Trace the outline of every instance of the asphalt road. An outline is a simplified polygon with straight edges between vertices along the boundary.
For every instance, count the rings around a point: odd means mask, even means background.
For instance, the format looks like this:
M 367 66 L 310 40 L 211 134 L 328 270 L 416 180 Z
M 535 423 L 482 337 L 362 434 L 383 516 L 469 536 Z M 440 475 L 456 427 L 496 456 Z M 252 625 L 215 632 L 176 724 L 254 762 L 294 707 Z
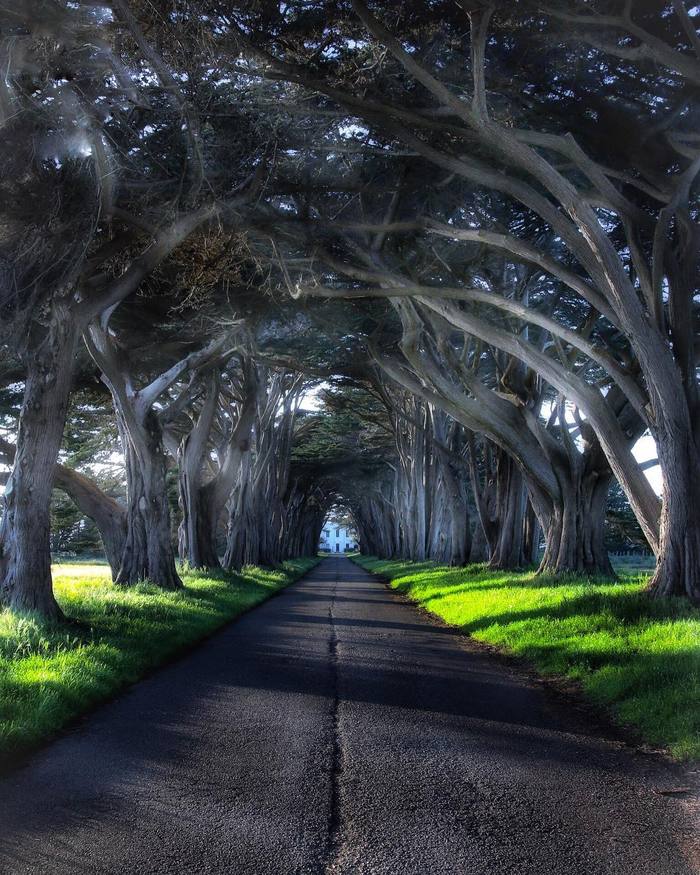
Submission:
M 682 802 L 659 791 L 677 788 L 678 774 L 654 756 L 642 755 L 604 738 L 523 674 L 480 652 L 453 632 L 427 619 L 347 560 L 331 558 L 287 591 L 234 623 L 191 654 L 133 687 L 0 781 L 0 873 L 252 873 L 414 873 L 560 875 L 683 875 L 697 871 L 683 850 L 693 828 Z

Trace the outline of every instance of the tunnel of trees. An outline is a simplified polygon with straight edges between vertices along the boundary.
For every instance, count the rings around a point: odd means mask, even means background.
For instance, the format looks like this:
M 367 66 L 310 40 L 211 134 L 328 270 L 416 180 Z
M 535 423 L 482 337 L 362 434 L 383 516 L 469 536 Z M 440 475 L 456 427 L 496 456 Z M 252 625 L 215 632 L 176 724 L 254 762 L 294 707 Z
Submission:
M 363 550 L 374 555 L 509 569 L 535 565 L 544 573 L 612 574 L 610 544 L 642 544 L 657 558 L 649 596 L 700 599 L 700 456 L 698 227 L 700 10 L 679 0 L 364 3 L 360 0 L 237 3 L 214 0 L 107 0 L 103 3 L 27 0 L 0 10 L 0 462 L 4 489 L 0 527 L 0 600 L 6 607 L 61 618 L 51 582 L 51 551 L 103 548 L 116 583 L 180 587 L 179 566 L 233 570 L 315 552 L 323 522 L 334 507 L 353 517 Z M 658 496 L 632 449 L 645 434 L 654 441 L 662 485 Z

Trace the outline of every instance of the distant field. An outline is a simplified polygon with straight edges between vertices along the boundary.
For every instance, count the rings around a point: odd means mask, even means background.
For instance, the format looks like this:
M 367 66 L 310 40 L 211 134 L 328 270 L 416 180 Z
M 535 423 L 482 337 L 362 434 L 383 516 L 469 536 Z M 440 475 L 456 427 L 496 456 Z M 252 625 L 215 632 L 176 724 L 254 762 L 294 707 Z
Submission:
M 358 565 L 391 579 L 391 586 L 465 633 L 527 659 L 543 673 L 565 676 L 579 682 L 591 701 L 609 706 L 618 721 L 635 727 L 648 743 L 668 748 L 678 759 L 700 759 L 700 611 L 683 600 L 653 601 L 642 592 L 647 576 L 624 574 L 620 581 L 540 577 L 531 572 L 492 572 L 482 566 L 454 569 L 427 563 L 391 562 L 368 557 L 354 557 Z
M 102 701 L 220 626 L 263 601 L 304 574 L 319 560 L 313 558 L 289 561 L 278 571 L 249 567 L 238 574 L 209 575 L 190 571 L 183 574 L 184 590 L 170 593 L 145 584 L 130 588 L 114 587 L 107 564 L 60 564 L 53 567 L 55 592 L 60 605 L 72 623 L 54 627 L 4 611 L 0 612 L 0 760 L 6 761 L 14 754 L 31 747 L 98 702 Z
M 611 554 L 611 561 L 616 572 L 620 573 L 646 575 L 650 576 L 653 572 L 655 565 L 655 560 L 653 556 L 648 557 L 637 555 L 622 556 Z
M 64 579 L 71 578 L 73 579 L 85 577 L 92 577 L 97 578 L 102 577 L 111 578 L 110 569 L 106 562 L 95 562 L 91 560 L 90 562 L 60 562 L 52 564 L 52 573 L 55 582 L 59 577 Z

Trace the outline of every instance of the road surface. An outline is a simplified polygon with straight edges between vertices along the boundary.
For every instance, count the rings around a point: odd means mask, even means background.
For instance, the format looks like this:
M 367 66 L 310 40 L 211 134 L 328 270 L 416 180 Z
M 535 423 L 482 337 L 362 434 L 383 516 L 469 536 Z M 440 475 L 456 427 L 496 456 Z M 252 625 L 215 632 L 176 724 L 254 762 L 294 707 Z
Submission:
M 234 623 L 192 653 L 131 688 L 0 781 L 0 873 L 230 873 L 340 873 L 526 875 L 683 875 L 697 871 L 683 850 L 692 829 L 680 800 L 659 792 L 677 787 L 677 775 L 655 757 L 636 753 L 589 730 L 537 685 L 418 612 L 346 559 L 330 557 L 296 585 Z

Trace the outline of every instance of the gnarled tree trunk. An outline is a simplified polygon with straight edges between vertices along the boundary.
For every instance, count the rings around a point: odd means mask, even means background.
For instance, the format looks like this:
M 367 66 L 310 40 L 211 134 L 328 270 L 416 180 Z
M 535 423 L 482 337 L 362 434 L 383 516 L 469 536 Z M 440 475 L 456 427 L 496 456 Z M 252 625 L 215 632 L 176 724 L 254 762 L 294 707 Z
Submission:
M 288 507 L 293 491 L 289 489 L 292 444 L 298 403 L 303 385 L 303 378 L 284 371 L 261 371 L 256 389 L 257 403 L 251 407 L 246 435 L 254 434 L 251 463 L 243 468 L 229 505 L 229 519 L 224 567 L 234 570 L 244 563 L 259 564 L 275 567 L 286 557 L 289 532 Z M 248 438 L 244 454 L 249 455 Z
M 489 558 L 489 548 L 481 521 L 478 517 L 472 534 L 471 547 L 468 558 L 468 563 L 480 563 L 487 562 Z
M 657 450 L 663 476 L 663 501 L 660 528 L 659 548 L 656 571 L 649 585 L 650 592 L 658 597 L 684 596 L 700 604 L 700 454 L 688 423 L 684 429 L 682 425 L 671 438 L 657 433 Z
M 115 581 L 120 584 L 132 585 L 146 580 L 165 589 L 176 589 L 183 585 L 177 572 L 171 533 L 171 521 L 167 490 L 167 467 L 160 423 L 155 412 L 149 409 L 140 423 L 132 416 L 127 427 L 121 412 L 117 416 L 123 441 L 127 479 L 127 533 L 121 565 Z
M 239 481 L 230 500 L 226 540 L 226 549 L 222 566 L 228 570 L 235 571 L 240 570 L 245 564 L 256 564 L 260 552 L 258 532 L 255 523 L 254 505 L 251 494 L 252 461 L 251 454 L 247 454 L 242 461 Z
M 218 403 L 219 389 L 218 375 L 214 373 L 209 382 L 208 394 L 193 428 L 182 440 L 177 450 L 179 473 L 179 502 L 182 514 L 178 537 L 180 560 L 193 568 L 220 568 L 216 547 L 218 516 L 213 505 L 212 489 L 204 487 L 202 482 L 206 451 L 209 445 L 210 435 Z
M 482 533 L 488 548 L 488 556 L 476 554 L 471 561 L 479 561 L 482 557 L 488 560 L 489 568 L 501 570 L 513 570 L 527 566 L 531 561 L 531 546 L 526 538 L 528 499 L 522 472 L 516 461 L 506 452 L 485 439 L 482 458 L 483 477 L 479 472 L 477 464 L 477 444 L 472 434 L 469 438 L 471 480 Z
M 218 378 L 214 374 L 208 396 L 193 431 L 181 442 L 179 454 L 180 466 L 180 502 L 183 512 L 183 519 L 180 530 L 180 544 L 181 558 L 194 568 L 220 568 L 216 545 L 219 522 L 227 503 L 231 502 L 235 484 L 243 476 L 243 460 L 250 454 L 252 434 L 257 406 L 257 397 L 260 389 L 256 364 L 250 359 L 243 362 L 243 396 L 238 405 L 227 404 L 229 433 L 218 451 L 220 466 L 218 471 L 203 483 L 203 468 L 219 392 Z M 247 465 L 244 472 L 249 476 L 249 469 Z
M 122 561 L 115 581 L 129 586 L 145 579 L 165 589 L 179 588 L 182 583 L 176 571 L 167 488 L 167 466 L 161 417 L 165 418 L 178 407 L 177 399 L 159 411 L 154 405 L 181 378 L 209 365 L 212 359 L 220 353 L 226 338 L 224 334 L 204 347 L 189 354 L 139 390 L 134 387 L 128 359 L 119 348 L 109 327 L 110 309 L 101 320 L 91 323 L 84 337 L 91 355 L 102 371 L 104 380 L 112 395 L 126 463 L 127 487 L 127 532 Z M 186 388 L 180 397 L 188 398 Z
M 30 341 L 26 356 L 27 373 L 14 462 L 5 490 L 2 522 L 0 526 L 0 596 L 4 604 L 18 611 L 35 613 L 49 620 L 58 620 L 63 617 L 52 591 L 50 543 L 50 504 L 55 465 L 62 438 L 69 398 L 73 365 L 78 335 L 73 320 L 67 318 L 59 305 L 53 305 L 48 328 L 42 327 L 41 337 L 34 342 Z
M 181 472 L 180 485 L 180 504 L 183 516 L 179 532 L 179 549 L 181 561 L 186 562 L 189 567 L 199 569 L 216 569 L 220 567 L 216 544 L 218 525 L 218 515 L 215 511 L 210 490 L 205 487 L 197 486 L 193 487 L 185 474 Z
M 605 543 L 605 521 L 609 488 L 613 477 L 611 467 L 594 432 L 587 421 L 580 424 L 583 447 L 577 449 L 567 430 L 561 426 L 565 421 L 565 414 L 562 400 L 559 412 L 560 430 L 563 434 L 562 444 L 549 454 L 560 487 L 558 493 L 552 496 L 552 511 L 546 531 L 546 547 L 539 571 L 553 573 L 576 573 L 615 577 Z
M 571 483 L 568 489 L 563 492 L 561 502 L 556 504 L 545 539 L 545 552 L 539 568 L 540 573 L 576 573 L 614 577 L 614 573 L 604 541 L 604 530 L 607 496 L 613 475 L 602 476 L 590 475 Z

